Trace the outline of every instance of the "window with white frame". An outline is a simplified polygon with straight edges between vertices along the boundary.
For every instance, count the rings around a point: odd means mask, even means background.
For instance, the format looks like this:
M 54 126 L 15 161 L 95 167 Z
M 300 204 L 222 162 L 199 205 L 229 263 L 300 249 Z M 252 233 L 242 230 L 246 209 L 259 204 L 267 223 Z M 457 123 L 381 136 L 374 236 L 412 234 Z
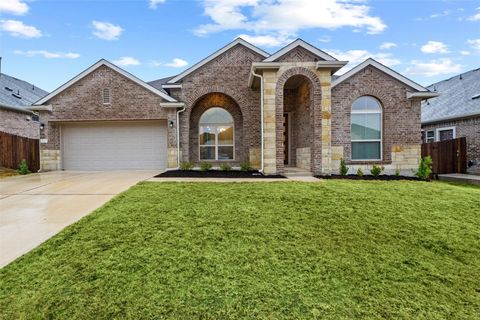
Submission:
M 351 112 L 351 160 L 381 160 L 382 156 L 382 108 L 379 101 L 373 97 L 369 96 L 363 96 L 354 101 Z
M 200 160 L 234 160 L 234 122 L 233 118 L 229 112 L 222 108 L 217 107 L 213 107 L 204 112 L 200 118 L 199 123 L 199 149 Z
M 435 132 L 433 130 L 429 130 L 428 132 L 427 130 L 426 138 L 425 142 L 427 143 L 434 142 L 435 140 Z
M 446 127 L 444 128 L 440 128 L 436 129 L 437 133 L 436 134 L 436 141 L 442 141 L 455 139 L 456 135 L 456 128 L 454 127 Z
M 111 102 L 111 93 L 109 88 L 104 88 L 103 91 L 102 95 L 103 103 L 104 104 L 110 104 Z

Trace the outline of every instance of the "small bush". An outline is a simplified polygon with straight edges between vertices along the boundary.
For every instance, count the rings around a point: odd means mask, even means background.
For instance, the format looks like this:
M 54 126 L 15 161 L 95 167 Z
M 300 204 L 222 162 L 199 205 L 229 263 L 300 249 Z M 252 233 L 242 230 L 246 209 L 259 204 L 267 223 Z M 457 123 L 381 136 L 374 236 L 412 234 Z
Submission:
M 220 170 L 225 171 L 230 171 L 232 170 L 232 166 L 230 164 L 222 163 L 220 166 Z
M 433 162 L 431 156 L 426 156 L 428 157 L 423 157 L 420 162 L 419 167 L 416 173 L 415 172 L 415 176 L 423 180 L 427 180 L 429 179 L 432 172 L 432 164 Z
M 357 176 L 362 177 L 363 176 L 363 172 L 361 168 L 359 167 L 357 171 Z
M 375 177 L 379 176 L 384 169 L 384 167 L 382 166 L 373 165 L 372 169 L 370 170 L 371 174 Z
M 395 176 L 398 176 L 396 177 L 400 176 L 400 172 L 401 173 L 399 168 L 398 167 L 395 171 Z
M 345 162 L 343 158 L 340 161 L 340 170 L 339 168 L 340 175 L 344 176 L 348 173 L 349 167 L 347 167 Z
M 192 170 L 194 166 L 192 162 L 183 162 L 181 163 L 180 164 L 180 170 L 187 171 Z
M 200 165 L 201 172 L 202 171 L 207 171 L 212 169 L 212 164 L 208 162 L 202 162 Z
M 250 162 L 247 161 L 242 163 L 241 162 L 240 167 L 241 171 L 250 171 L 252 168 Z
M 18 171 L 19 174 L 24 175 L 31 173 L 31 171 L 30 171 L 27 163 L 25 159 L 22 159 L 22 160 L 19 166 Z

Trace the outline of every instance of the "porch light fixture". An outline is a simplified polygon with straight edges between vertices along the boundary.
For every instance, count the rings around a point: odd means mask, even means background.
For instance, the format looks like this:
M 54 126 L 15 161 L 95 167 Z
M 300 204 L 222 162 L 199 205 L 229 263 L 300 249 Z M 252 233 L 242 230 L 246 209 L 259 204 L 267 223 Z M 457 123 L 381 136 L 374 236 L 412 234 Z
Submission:
M 173 128 L 174 127 L 174 123 L 175 122 L 171 121 L 169 123 L 169 128 Z
M 45 127 L 44 123 L 41 123 L 40 126 L 40 130 L 44 130 Z

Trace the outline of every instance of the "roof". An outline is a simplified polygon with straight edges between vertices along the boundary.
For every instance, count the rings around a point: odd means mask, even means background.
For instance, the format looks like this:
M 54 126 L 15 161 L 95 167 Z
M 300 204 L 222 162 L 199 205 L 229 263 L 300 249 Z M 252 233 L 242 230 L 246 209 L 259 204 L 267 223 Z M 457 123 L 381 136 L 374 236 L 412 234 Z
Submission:
M 23 107 L 19 106 L 14 106 L 8 105 L 1 103 L 0 104 L 0 109 L 4 109 L 10 111 L 24 113 L 28 114 L 32 114 L 33 112 Z
M 480 115 L 480 68 L 478 68 L 430 85 L 427 88 L 433 91 L 440 92 L 441 96 L 427 100 L 422 105 L 422 113 L 421 117 L 422 123 L 442 121 L 476 115 Z
M 389 68 L 375 60 L 369 57 L 368 59 L 334 80 L 333 80 L 332 84 L 332 88 L 353 76 L 368 66 L 372 66 L 387 74 L 401 82 L 418 91 L 426 92 L 430 91 L 428 89 L 407 78 L 399 73 L 390 68 Z
M 238 38 L 228 44 L 205 58 L 194 65 L 166 82 L 171 84 L 179 81 L 185 77 L 201 67 L 211 61 L 231 48 L 237 45 L 242 45 L 257 53 L 265 58 L 266 58 L 270 55 L 261 49 L 246 41 L 241 38 Z
M 134 82 L 148 90 L 158 95 L 167 101 L 172 102 L 176 102 L 176 100 L 163 91 L 161 91 L 154 87 L 141 80 L 133 75 L 110 62 L 104 59 L 102 59 L 79 74 L 43 98 L 35 102 L 34 105 L 42 105 L 75 83 L 82 79 L 89 74 L 102 66 L 106 66 L 110 68 L 124 76 Z
M 0 104 L 4 106 L 15 107 L 22 107 L 30 105 L 39 99 L 48 94 L 48 92 L 39 88 L 28 82 L 2 73 L 0 76 Z
M 162 85 L 166 84 L 169 80 L 173 78 L 175 76 L 170 76 L 168 77 L 167 77 L 151 81 L 147 82 L 147 84 L 148 84 L 160 91 L 164 92 L 165 94 L 169 94 L 164 89 L 162 86 Z
M 272 62 L 281 57 L 290 51 L 298 47 L 301 47 L 311 52 L 322 59 L 328 61 L 336 61 L 338 60 L 325 52 L 308 43 L 301 39 L 297 39 L 281 49 L 264 60 L 264 62 Z

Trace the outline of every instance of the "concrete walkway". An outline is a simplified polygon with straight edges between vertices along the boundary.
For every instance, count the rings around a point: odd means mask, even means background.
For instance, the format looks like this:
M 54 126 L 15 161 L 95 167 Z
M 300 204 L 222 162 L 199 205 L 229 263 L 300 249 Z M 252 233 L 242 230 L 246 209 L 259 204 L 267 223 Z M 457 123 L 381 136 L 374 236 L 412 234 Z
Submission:
M 438 176 L 439 180 L 457 182 L 465 183 L 470 184 L 480 185 L 480 176 L 476 175 L 468 174 L 439 174 Z
M 5 178 L 0 180 L 0 267 L 4 266 L 18 257 L 31 250 L 63 229 L 99 207 L 116 195 L 138 182 L 158 174 L 158 171 L 122 171 L 100 172 L 78 172 L 58 171 Z

